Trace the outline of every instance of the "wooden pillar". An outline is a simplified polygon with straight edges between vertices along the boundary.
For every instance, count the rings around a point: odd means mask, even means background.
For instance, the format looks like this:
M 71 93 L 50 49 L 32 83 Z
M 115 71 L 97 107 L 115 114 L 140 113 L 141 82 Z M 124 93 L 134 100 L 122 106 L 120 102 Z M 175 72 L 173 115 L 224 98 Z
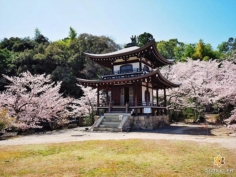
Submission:
M 114 69 L 113 62 L 111 63 L 112 67 L 112 74 L 111 72 L 112 76 L 114 73 Z
M 110 102 L 112 106 L 113 96 L 112 98 L 113 90 L 112 92 L 113 88 L 113 85 L 111 85 L 111 93 L 110 98 L 111 96 L 110 101 Z
M 138 104 L 138 95 L 137 86 L 137 82 L 135 82 L 134 96 L 135 98 L 135 106 L 139 105 Z
M 137 90 L 137 82 L 135 82 L 134 87 L 134 106 L 137 106 L 138 105 L 137 100 L 138 91 Z M 137 109 L 135 109 L 135 114 L 137 117 Z
M 164 105 L 166 108 L 166 89 L 164 89 Z
M 157 87 L 156 89 L 156 103 L 158 107 L 159 103 L 159 96 L 158 91 L 159 91 Z
M 99 84 L 97 87 L 97 115 L 99 115 Z
M 127 102 L 125 102 L 126 91 L 127 83 L 128 82 L 125 82 L 124 91 L 124 104 L 126 105 Z
M 147 107 L 149 104 L 149 99 L 148 95 L 147 96 L 146 105 Z M 147 92 L 146 93 L 148 94 L 149 90 L 148 92 L 148 82 L 146 84 L 146 90 Z M 150 97 L 150 92 L 149 95 Z M 145 95 L 146 97 L 146 94 Z
M 151 90 L 152 88 L 152 99 L 151 106 L 153 106 L 154 99 L 153 90 L 153 84 Z
M 141 64 L 141 57 L 139 60 L 139 71 L 143 70 L 142 69 Z
M 106 107 L 108 104 L 108 84 L 106 87 Z
M 166 89 L 164 87 L 164 105 L 166 108 L 167 104 L 166 93 Z M 167 111 L 165 107 L 164 113 L 165 111 L 165 115 L 167 115 Z

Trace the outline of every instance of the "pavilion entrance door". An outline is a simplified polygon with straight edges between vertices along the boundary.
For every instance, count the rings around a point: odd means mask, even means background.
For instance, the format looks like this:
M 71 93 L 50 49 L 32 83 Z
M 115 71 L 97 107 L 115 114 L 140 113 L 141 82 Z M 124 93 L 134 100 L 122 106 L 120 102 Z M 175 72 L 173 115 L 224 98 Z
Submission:
M 125 87 L 121 89 L 120 94 L 120 105 L 125 105 L 127 103 L 131 103 L 133 99 L 133 89 L 128 87 Z
M 120 105 L 122 105 L 122 106 L 126 104 L 127 103 L 129 103 L 130 97 L 130 91 L 129 87 L 125 87 L 121 89 L 120 92 Z
M 129 103 L 129 87 L 125 87 L 124 90 L 124 101 L 125 105 L 127 103 Z

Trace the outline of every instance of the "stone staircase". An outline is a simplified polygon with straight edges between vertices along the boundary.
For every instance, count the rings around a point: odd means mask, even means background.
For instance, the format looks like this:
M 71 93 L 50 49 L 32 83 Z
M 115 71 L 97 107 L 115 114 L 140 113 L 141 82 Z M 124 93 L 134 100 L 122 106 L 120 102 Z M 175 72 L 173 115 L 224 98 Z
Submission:
M 100 117 L 97 122 L 93 125 L 93 131 L 102 131 L 117 132 L 121 132 L 124 124 L 126 120 L 125 119 L 130 116 L 130 114 L 124 113 L 105 113 L 104 116 Z
M 115 107 L 117 108 L 112 107 L 110 113 L 117 113 L 121 114 L 126 112 L 126 109 L 124 108 L 119 108 Z M 131 112 L 130 108 L 128 111 L 129 112 Z

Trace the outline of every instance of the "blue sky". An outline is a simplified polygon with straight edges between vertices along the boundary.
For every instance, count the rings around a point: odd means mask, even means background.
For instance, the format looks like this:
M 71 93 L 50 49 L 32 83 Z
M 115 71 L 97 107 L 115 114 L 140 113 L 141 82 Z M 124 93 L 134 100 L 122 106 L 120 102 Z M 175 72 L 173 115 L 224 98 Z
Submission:
M 50 41 L 62 39 L 68 36 L 70 26 L 74 28 L 78 34 L 85 33 L 96 35 L 103 35 L 111 37 L 117 44 L 124 44 L 130 42 L 131 35 L 138 35 L 147 32 L 151 33 L 157 41 L 175 38 L 182 42 L 189 43 L 197 43 L 199 39 L 203 39 L 205 43 L 210 43 L 215 48 L 222 42 L 227 40 L 230 36 L 236 38 L 236 0 L 0 0 L 0 39 L 12 37 L 34 37 L 35 28 L 39 28 L 42 34 L 49 38 Z

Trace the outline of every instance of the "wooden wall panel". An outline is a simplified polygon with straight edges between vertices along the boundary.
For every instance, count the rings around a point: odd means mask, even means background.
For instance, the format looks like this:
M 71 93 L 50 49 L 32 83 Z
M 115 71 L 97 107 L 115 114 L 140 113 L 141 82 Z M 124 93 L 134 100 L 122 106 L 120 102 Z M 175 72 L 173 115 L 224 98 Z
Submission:
M 137 83 L 137 88 L 135 91 L 135 86 L 131 85 L 133 84 L 125 85 L 114 85 L 112 88 L 112 100 L 115 105 L 120 105 L 120 90 L 125 87 L 133 88 L 134 90 L 133 94 L 134 93 L 138 92 L 137 93 L 137 100 L 139 105 L 142 101 L 142 88 L 141 83 Z M 135 100 L 135 95 L 133 95 L 133 99 L 132 101 L 134 104 Z

